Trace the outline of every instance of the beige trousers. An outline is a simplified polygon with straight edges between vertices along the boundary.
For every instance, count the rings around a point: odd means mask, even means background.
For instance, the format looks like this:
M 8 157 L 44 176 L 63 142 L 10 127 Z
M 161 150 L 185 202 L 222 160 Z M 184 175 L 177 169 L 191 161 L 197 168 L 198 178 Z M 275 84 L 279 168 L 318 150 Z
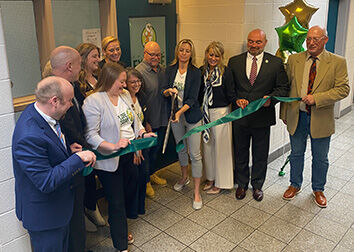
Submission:
M 220 125 L 210 128 L 210 139 L 208 143 L 204 143 L 202 140 L 203 146 L 203 157 L 206 176 L 207 180 L 211 181 L 215 181 L 215 186 L 219 188 L 225 189 L 229 189 L 233 188 L 234 184 L 233 177 L 233 168 L 234 164 L 233 159 L 232 136 L 232 125 L 231 123 L 232 122 Z M 209 116 L 211 121 L 214 121 L 230 113 L 230 107 L 224 107 L 220 108 L 215 108 L 209 109 Z

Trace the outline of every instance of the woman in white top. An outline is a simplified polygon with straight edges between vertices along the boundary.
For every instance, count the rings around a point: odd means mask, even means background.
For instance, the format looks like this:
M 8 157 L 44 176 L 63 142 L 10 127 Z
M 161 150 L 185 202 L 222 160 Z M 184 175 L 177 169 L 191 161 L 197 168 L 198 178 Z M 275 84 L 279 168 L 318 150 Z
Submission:
M 163 95 L 166 97 L 176 94 L 178 99 L 176 101 L 178 109 L 175 115 L 175 119 L 171 125 L 176 142 L 180 141 L 185 133 L 195 127 L 201 125 L 202 114 L 198 100 L 201 77 L 201 72 L 195 65 L 195 52 L 193 42 L 188 39 L 183 39 L 177 44 L 175 51 L 175 58 L 171 65 L 166 68 L 166 80 L 163 87 Z M 182 177 L 174 186 L 175 191 L 179 191 L 190 182 L 188 175 L 188 153 L 190 155 L 192 170 L 192 175 L 194 182 L 194 192 L 193 207 L 196 211 L 202 207 L 202 200 L 199 189 L 202 172 L 202 159 L 200 150 L 201 138 L 201 133 L 197 133 L 188 137 L 184 142 L 185 146 L 178 154 L 179 160 L 181 165 Z M 187 151 L 188 144 L 188 152 Z
M 126 73 L 123 67 L 114 63 L 106 63 L 99 77 L 94 93 L 85 99 L 83 108 L 87 121 L 86 137 L 87 141 L 93 148 L 106 155 L 126 147 L 130 144 L 130 140 L 140 137 L 151 137 L 156 135 L 153 133 L 147 133 L 139 120 L 130 109 L 130 102 L 131 98 L 129 92 L 124 89 L 126 86 Z M 134 154 L 130 153 L 119 157 L 98 161 L 94 167 L 98 175 L 103 186 L 108 203 L 108 210 L 111 235 L 114 247 L 120 251 L 127 251 L 128 245 L 128 239 L 127 224 L 125 204 L 125 194 L 124 190 L 130 190 L 125 188 L 126 182 L 125 172 L 128 169 L 134 170 Z

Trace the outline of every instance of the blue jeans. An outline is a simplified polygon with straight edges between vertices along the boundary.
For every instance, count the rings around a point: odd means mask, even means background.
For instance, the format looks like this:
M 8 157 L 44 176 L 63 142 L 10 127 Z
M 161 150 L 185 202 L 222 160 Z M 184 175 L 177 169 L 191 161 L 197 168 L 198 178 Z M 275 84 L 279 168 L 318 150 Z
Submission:
M 326 182 L 327 173 L 329 164 L 328 160 L 328 156 L 330 141 L 330 137 L 318 138 L 312 138 L 310 132 L 310 126 L 311 116 L 305 112 L 300 111 L 298 125 L 294 135 L 290 135 L 291 153 L 289 158 L 291 167 L 290 174 L 290 181 L 291 185 L 297 188 L 301 188 L 303 180 L 304 158 L 304 154 L 306 150 L 307 138 L 309 134 L 311 141 L 312 163 L 312 191 L 324 191 L 324 186 Z

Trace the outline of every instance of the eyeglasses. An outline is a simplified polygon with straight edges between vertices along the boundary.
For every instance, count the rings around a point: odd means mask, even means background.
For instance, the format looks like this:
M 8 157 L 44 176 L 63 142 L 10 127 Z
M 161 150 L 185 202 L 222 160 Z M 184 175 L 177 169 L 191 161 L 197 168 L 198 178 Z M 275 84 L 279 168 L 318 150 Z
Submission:
M 306 40 L 308 42 L 314 41 L 312 42 L 317 43 L 324 38 L 326 37 L 324 36 L 320 37 L 307 37 Z
M 139 78 L 138 80 L 130 81 L 127 82 L 130 84 L 141 84 L 142 82 Z
M 144 52 L 146 53 L 151 57 L 159 57 L 157 58 L 161 57 L 161 53 L 156 54 L 154 53 L 150 53 L 146 51 Z

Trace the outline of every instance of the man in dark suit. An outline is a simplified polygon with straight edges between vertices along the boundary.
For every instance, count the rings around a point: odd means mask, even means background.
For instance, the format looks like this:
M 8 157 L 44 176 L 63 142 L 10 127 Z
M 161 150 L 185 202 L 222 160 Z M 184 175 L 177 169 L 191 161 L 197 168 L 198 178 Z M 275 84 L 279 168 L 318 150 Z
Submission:
M 85 180 L 81 174 L 77 174 L 73 179 L 74 201 L 74 208 L 72 217 L 70 223 L 69 246 L 69 252 L 85 252 L 85 247 L 86 233 L 85 229 L 84 206 Z M 79 104 L 78 100 L 82 100 L 82 97 L 76 97 L 74 96 L 72 101 L 73 105 L 67 112 L 65 116 L 59 121 L 62 126 L 62 130 L 65 135 L 71 150 L 74 153 L 83 149 L 81 148 L 88 148 L 90 147 L 86 141 L 85 134 L 86 120 L 80 104 Z M 72 83 L 78 80 L 79 73 L 81 69 L 81 55 L 74 49 L 67 46 L 59 46 L 52 51 L 50 57 L 51 66 L 53 75 L 61 77 Z M 80 91 L 76 90 L 75 95 L 82 95 Z
M 58 122 L 72 105 L 72 99 L 74 95 L 73 89 L 69 82 L 62 78 L 56 77 L 48 77 L 39 82 L 35 91 L 36 102 L 28 106 L 21 115 L 17 122 L 14 132 L 12 149 L 14 174 L 15 178 L 16 212 L 18 219 L 22 221 L 24 226 L 28 231 L 35 252 L 41 251 L 68 251 L 69 222 L 73 211 L 74 194 L 70 187 L 72 178 L 83 169 L 85 165 L 94 165 L 96 157 L 91 151 L 80 151 L 70 156 L 66 141 Z
M 288 80 L 281 59 L 263 51 L 267 42 L 266 35 L 262 30 L 257 29 L 250 32 L 248 36 L 247 45 L 248 52 L 230 58 L 228 65 L 232 71 L 235 83 L 237 99 L 235 109 L 240 107 L 243 109 L 251 102 L 258 99 L 269 96 L 287 96 L 289 89 Z M 263 198 L 262 187 L 266 177 L 267 163 L 269 148 L 270 130 L 270 126 L 276 124 L 275 115 L 274 100 L 269 99 L 259 110 L 233 123 L 233 131 L 235 158 L 235 179 L 238 186 L 236 193 L 236 199 L 242 199 L 245 197 L 250 178 L 249 159 L 249 153 L 250 143 L 252 139 L 252 159 L 251 184 L 253 188 L 253 198 L 260 202 Z

